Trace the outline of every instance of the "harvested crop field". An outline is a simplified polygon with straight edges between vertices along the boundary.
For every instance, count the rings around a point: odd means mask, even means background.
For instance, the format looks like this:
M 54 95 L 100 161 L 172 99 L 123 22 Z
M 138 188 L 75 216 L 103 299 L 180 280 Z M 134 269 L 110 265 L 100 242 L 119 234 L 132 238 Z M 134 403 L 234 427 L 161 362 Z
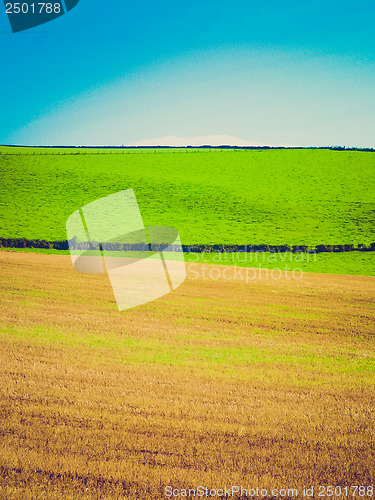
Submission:
M 23 499 L 47 498 L 52 499 L 91 498 L 164 499 L 167 485 L 180 489 L 203 487 L 217 489 L 236 486 L 267 489 L 268 498 L 281 497 L 270 492 L 275 489 L 296 488 L 302 497 L 304 487 L 314 487 L 314 498 L 318 497 L 319 485 L 348 486 L 348 496 L 355 492 L 350 486 L 374 486 L 375 395 L 374 312 L 375 281 L 374 277 L 316 274 L 273 276 L 266 270 L 254 271 L 226 266 L 188 264 L 188 278 L 179 289 L 163 298 L 124 313 L 117 310 L 106 275 L 86 275 L 73 271 L 70 257 L 16 252 L 0 252 L 2 275 L 0 286 L 1 383 L 0 392 L 0 498 Z

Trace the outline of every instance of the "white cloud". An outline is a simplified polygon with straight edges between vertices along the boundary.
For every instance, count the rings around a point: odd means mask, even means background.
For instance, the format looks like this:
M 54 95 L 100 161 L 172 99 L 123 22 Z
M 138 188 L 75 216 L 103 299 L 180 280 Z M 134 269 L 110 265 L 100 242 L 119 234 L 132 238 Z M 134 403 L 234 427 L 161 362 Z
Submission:
M 257 144 L 247 140 L 240 139 L 236 137 L 228 135 L 207 135 L 209 136 L 186 137 L 168 136 L 160 138 L 145 139 L 136 143 L 135 146 L 201 146 L 205 145 L 218 146 L 222 145 L 239 146 L 256 146 Z

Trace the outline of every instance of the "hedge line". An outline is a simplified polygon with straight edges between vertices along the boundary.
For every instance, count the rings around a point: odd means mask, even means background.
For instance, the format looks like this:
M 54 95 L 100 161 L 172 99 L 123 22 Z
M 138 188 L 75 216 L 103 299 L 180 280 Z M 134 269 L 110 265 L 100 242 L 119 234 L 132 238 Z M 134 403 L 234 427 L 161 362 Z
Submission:
M 318 253 L 329 252 L 375 251 L 375 242 L 367 246 L 363 244 L 356 245 L 348 244 L 326 245 L 322 244 L 311 247 L 304 245 L 297 245 L 293 246 L 287 245 L 269 245 L 265 244 L 259 245 L 182 245 L 183 251 L 187 253 L 220 252 L 314 252 Z M 8 239 L 10 238 L 0 238 L 0 247 L 9 248 L 27 248 L 44 249 L 69 250 L 69 246 L 68 241 L 58 241 L 32 240 L 24 238 Z M 133 244 L 107 243 L 103 245 L 107 251 L 146 251 L 150 249 L 150 245 L 146 244 Z M 93 242 L 92 244 L 84 243 L 74 245 L 76 249 L 89 250 L 95 248 L 99 249 L 99 243 Z M 153 245 L 154 250 L 159 251 L 165 249 L 168 245 Z M 175 245 L 174 251 L 178 251 L 179 247 Z

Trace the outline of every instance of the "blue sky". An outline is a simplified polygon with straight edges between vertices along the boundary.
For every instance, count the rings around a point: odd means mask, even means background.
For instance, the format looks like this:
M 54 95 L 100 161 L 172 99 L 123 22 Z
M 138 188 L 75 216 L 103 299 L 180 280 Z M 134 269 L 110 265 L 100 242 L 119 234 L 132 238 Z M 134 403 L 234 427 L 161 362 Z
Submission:
M 215 141 L 215 137 L 245 144 L 296 145 L 335 145 L 375 147 L 375 31 L 373 25 L 375 1 L 283 1 L 279 0 L 253 1 L 148 1 L 130 3 L 125 0 L 80 0 L 78 6 L 62 17 L 42 26 L 23 32 L 12 34 L 5 12 L 0 13 L 1 66 L 0 143 L 35 144 L 107 145 L 173 142 Z

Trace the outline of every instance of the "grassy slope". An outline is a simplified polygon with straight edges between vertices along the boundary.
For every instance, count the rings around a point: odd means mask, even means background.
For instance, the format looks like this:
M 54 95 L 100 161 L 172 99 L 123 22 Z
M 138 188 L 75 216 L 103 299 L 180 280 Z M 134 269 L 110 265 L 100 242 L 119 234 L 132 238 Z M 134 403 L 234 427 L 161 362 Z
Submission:
M 303 253 L 271 253 L 267 252 L 257 253 L 206 253 L 202 254 L 194 253 L 185 253 L 185 262 L 207 264 L 228 265 L 240 267 L 259 268 L 274 270 L 299 271 L 307 272 L 352 275 L 375 276 L 375 252 L 320 253 L 315 254 Z M 69 255 L 69 251 L 50 250 L 26 248 L 27 249 L 9 248 L 0 248 L 0 251 L 35 253 L 57 255 Z
M 249 488 L 299 488 L 323 485 L 374 485 L 373 457 L 375 429 L 373 388 L 375 368 L 373 324 L 374 278 L 305 274 L 302 280 L 275 280 L 264 278 L 246 284 L 243 280 L 209 281 L 190 273 L 186 282 L 173 294 L 125 313 L 118 313 L 106 275 L 84 275 L 73 270 L 68 256 L 44 256 L 35 254 L 0 252 L 0 264 L 3 271 L 0 283 L 0 370 L 1 374 L 0 397 L 0 497 L 9 499 L 66 498 L 163 499 L 165 486 L 192 487 L 200 484 L 215 488 L 239 484 Z
M 127 154 L 92 154 L 96 151 L 84 151 L 88 154 L 17 156 L 5 155 L 7 148 L 1 148 L 0 164 L 2 193 L 0 200 L 1 219 L 0 236 L 55 240 L 66 239 L 65 222 L 68 216 L 79 207 L 96 199 L 123 189 L 134 188 L 146 225 L 172 225 L 178 228 L 184 244 L 209 244 L 224 243 L 230 244 L 265 243 L 271 244 L 370 243 L 375 240 L 373 195 L 375 183 L 375 154 L 363 152 L 338 152 L 326 150 L 220 151 L 195 153 L 151 152 Z

